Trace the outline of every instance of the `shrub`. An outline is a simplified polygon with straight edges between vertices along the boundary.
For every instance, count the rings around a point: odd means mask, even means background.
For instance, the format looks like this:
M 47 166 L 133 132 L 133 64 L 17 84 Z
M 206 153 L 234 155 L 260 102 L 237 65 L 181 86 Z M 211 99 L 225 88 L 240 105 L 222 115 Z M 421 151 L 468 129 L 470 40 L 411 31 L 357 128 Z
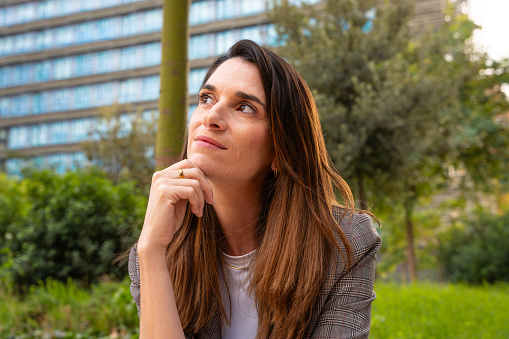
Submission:
M 478 284 L 484 282 L 492 283 L 496 281 L 502 281 L 509 282 L 509 246 L 506 245 L 509 238 L 509 212 L 504 215 L 481 214 L 474 220 L 469 222 L 466 227 L 453 227 L 448 233 L 441 237 L 439 248 L 438 258 L 441 263 L 445 276 L 453 282 L 464 282 Z
M 122 182 L 115 185 L 96 169 L 86 169 L 59 175 L 48 170 L 28 172 L 15 190 L 4 192 L 3 200 L 21 200 L 24 204 L 23 213 L 3 217 L 8 223 L 4 232 L 4 246 L 8 247 L 12 253 L 12 274 L 17 285 L 29 285 L 50 277 L 63 281 L 69 277 L 89 284 L 106 275 L 112 278 L 121 278 L 124 274 L 124 270 L 116 270 L 112 262 L 118 254 L 127 249 L 139 235 L 139 228 L 130 228 L 142 219 L 147 200 L 135 187 L 132 182 Z

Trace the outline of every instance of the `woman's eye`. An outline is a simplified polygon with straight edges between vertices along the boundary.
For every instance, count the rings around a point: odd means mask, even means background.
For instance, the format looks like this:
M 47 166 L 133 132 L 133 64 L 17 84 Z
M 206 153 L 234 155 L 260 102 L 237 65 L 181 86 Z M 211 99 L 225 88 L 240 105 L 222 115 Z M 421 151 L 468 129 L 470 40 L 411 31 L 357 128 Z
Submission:
M 205 104 L 212 104 L 213 102 L 212 98 L 210 96 L 206 95 L 202 95 L 200 98 L 200 103 Z
M 245 113 L 255 113 L 255 111 L 252 106 L 251 106 L 247 104 L 240 104 L 237 109 Z

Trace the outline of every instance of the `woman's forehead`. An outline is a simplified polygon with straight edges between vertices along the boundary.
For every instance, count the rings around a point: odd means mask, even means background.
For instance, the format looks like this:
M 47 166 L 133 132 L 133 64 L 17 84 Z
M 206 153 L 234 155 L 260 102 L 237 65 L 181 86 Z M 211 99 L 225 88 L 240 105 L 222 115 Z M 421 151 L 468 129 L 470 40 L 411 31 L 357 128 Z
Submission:
M 211 75 L 204 85 L 203 87 L 212 86 L 218 90 L 226 90 L 226 89 L 244 92 L 255 95 L 265 103 L 265 93 L 261 77 L 257 67 L 254 63 L 246 61 L 240 58 L 232 58 L 222 63 Z

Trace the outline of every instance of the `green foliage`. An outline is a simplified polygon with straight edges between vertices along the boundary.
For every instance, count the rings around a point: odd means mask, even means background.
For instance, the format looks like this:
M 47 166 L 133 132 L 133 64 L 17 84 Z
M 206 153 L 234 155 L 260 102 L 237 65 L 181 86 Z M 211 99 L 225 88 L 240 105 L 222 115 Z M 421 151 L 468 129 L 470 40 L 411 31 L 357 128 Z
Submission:
M 0 337 L 18 339 L 25 338 L 111 338 L 116 334 L 124 338 L 131 337 L 137 338 L 138 319 L 136 305 L 129 292 L 129 281 L 124 279 L 121 283 L 109 282 L 102 282 L 98 284 L 94 284 L 90 290 L 81 289 L 71 278 L 64 282 L 49 279 L 31 287 L 29 295 L 23 298 L 12 292 L 13 286 L 5 283 L 0 286 L 0 297 L 3 301 L 0 305 Z
M 2 223 L 2 248 L 8 248 L 12 260 L 10 268 L 4 268 L 11 272 L 17 285 L 26 286 L 49 277 L 64 281 L 70 277 L 88 284 L 105 275 L 118 278 L 124 275 L 124 270 L 116 270 L 112 262 L 119 254 L 127 249 L 138 237 L 139 229 L 130 227 L 142 220 L 146 201 L 132 182 L 121 182 L 115 185 L 100 172 L 93 169 L 88 169 L 59 175 L 48 170 L 26 172 L 23 180 L 7 180 L 7 189 L 3 190 L 0 199 L 18 213 L 1 213 Z
M 146 186 L 150 184 L 150 180 L 155 168 L 155 162 L 153 153 L 157 128 L 157 118 L 154 112 L 145 112 L 137 111 L 133 113 L 129 105 L 116 105 L 100 108 L 98 114 L 99 122 L 90 132 L 93 139 L 82 142 L 82 148 L 88 160 L 96 164 L 116 182 L 123 178 L 127 178 L 137 180 L 139 186 Z
M 509 212 L 503 215 L 493 215 L 485 213 L 480 214 L 477 218 L 468 222 L 466 226 L 455 226 L 442 236 L 439 248 L 439 260 L 444 270 L 444 274 L 451 282 L 466 282 L 476 284 L 487 282 L 492 283 L 498 281 L 509 282 L 509 246 L 506 245 L 509 238 Z
M 396 273 L 398 268 L 402 268 L 401 263 L 405 261 L 406 239 L 405 231 L 401 226 L 404 222 L 404 212 L 402 206 L 398 206 L 385 213 L 376 214 L 380 219 L 383 226 L 378 230 L 382 240 L 383 245 L 379 253 L 380 259 L 377 264 L 377 277 L 386 280 L 392 280 L 401 281 L 403 278 L 402 273 Z M 416 246 L 416 252 L 418 267 L 422 270 L 432 270 L 436 268 L 437 264 L 435 244 L 437 240 L 436 233 L 437 226 L 441 224 L 440 216 L 444 214 L 444 209 L 440 208 L 419 210 L 414 213 L 414 234 L 416 239 L 419 239 L 420 246 Z M 426 278 L 433 279 L 436 275 L 429 276 L 429 272 L 425 277 L 424 271 L 420 278 Z
M 329 154 L 341 174 L 352 187 L 361 207 L 389 213 L 402 212 L 406 218 L 397 218 L 407 234 L 413 234 L 414 212 L 421 198 L 430 196 L 450 180 L 451 167 L 466 169 L 465 182 L 483 184 L 485 188 L 493 188 L 493 178 L 506 178 L 509 154 L 509 124 L 499 123 L 508 120 L 501 114 L 509 109 L 509 102 L 501 90 L 503 83 L 509 82 L 509 62 L 493 62 L 472 43 L 472 35 L 476 27 L 465 15 L 459 15 L 451 4 L 446 10 L 449 18 L 429 31 L 410 32 L 409 25 L 413 16 L 414 0 L 361 1 L 347 0 L 325 0 L 318 6 L 294 6 L 283 0 L 273 0 L 274 8 L 271 14 L 281 41 L 278 51 L 300 71 L 314 93 Z M 407 243 L 407 261 L 411 277 L 415 275 L 414 245 L 411 235 Z
M 423 338 L 445 339 L 458 338 L 509 338 L 509 322 L 507 322 L 507 311 L 505 306 L 509 301 L 509 288 L 508 284 L 479 286 L 423 284 L 400 285 L 377 282 L 374 287 L 378 298 L 373 302 L 372 317 L 372 323 L 370 337 L 376 339 Z
M 414 0 L 367 1 L 331 0 L 325 1 L 321 10 L 310 6 L 299 7 L 284 5 L 276 8 L 273 15 L 279 33 L 287 43 L 279 49 L 282 54 L 297 67 L 316 94 L 316 99 L 329 152 L 337 168 L 349 183 L 356 183 L 356 191 L 361 201 L 365 201 L 364 190 L 371 191 L 374 198 L 404 201 L 412 199 L 423 191 L 429 191 L 433 183 L 446 175 L 441 160 L 450 149 L 452 131 L 456 126 L 452 110 L 455 106 L 459 86 L 454 71 L 454 65 L 443 58 L 449 47 L 463 50 L 466 37 L 456 40 L 454 45 L 449 46 L 442 43 L 444 32 L 411 37 L 408 26 L 413 14 Z M 368 20 L 370 16 L 374 16 L 370 27 Z

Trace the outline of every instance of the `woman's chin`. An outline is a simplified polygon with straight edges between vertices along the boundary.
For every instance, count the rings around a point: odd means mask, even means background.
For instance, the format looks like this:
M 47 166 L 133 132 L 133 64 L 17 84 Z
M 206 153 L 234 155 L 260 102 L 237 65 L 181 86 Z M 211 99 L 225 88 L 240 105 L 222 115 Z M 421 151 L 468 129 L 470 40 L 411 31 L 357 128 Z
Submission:
M 218 166 L 217 162 L 210 158 L 210 156 L 206 156 L 202 154 L 192 154 L 188 156 L 188 160 L 189 160 L 204 173 L 206 177 L 213 175 Z

